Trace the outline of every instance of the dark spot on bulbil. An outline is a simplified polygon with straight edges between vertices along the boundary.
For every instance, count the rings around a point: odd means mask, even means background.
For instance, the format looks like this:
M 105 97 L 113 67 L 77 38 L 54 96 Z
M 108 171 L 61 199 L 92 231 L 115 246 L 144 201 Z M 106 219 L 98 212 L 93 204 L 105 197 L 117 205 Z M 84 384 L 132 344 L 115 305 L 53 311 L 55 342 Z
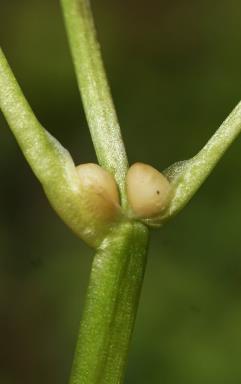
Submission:
M 160 192 L 158 189 L 156 192 L 159 196 Z

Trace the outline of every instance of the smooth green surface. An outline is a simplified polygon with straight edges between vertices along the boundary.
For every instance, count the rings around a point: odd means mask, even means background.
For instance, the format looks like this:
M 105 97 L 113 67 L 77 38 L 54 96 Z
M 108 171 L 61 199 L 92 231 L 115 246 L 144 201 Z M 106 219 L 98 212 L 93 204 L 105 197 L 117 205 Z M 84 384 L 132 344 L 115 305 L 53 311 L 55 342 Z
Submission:
M 71 377 L 70 384 L 111 384 L 122 383 L 128 354 L 130 341 L 135 320 L 145 268 L 148 237 L 148 230 L 142 224 L 134 223 L 123 223 L 116 227 L 111 234 L 107 237 L 95 256 L 93 264 L 80 330 Z
M 114 175 L 119 186 L 123 207 L 127 204 L 125 189 L 125 180 L 128 164 L 124 146 L 121 136 L 120 128 L 111 96 L 101 56 L 100 48 L 97 39 L 90 4 L 88 0 L 61 0 L 71 50 L 80 91 L 89 127 L 99 163 Z

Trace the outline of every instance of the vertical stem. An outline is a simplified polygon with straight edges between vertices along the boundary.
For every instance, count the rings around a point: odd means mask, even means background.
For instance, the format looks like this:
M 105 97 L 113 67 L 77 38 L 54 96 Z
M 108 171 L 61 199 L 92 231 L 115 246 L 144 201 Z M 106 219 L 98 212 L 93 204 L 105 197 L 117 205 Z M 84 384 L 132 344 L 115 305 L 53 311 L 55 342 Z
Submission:
M 131 337 L 135 319 L 145 269 L 148 238 L 148 230 L 140 223 L 125 223 L 118 226 L 106 240 L 95 256 L 81 325 L 71 377 L 70 384 L 118 384 L 122 382 Z
M 88 291 L 70 380 L 70 384 L 118 384 L 122 382 L 131 336 L 134 324 L 145 267 L 148 232 L 144 225 L 137 223 L 121 223 L 115 227 L 103 242 L 94 259 Z M 88 0 L 61 0 L 68 35 L 79 87 L 97 157 L 100 164 L 114 175 L 119 186 L 123 209 L 127 206 L 125 182 L 128 163 L 117 117 L 111 96 L 101 56 L 100 48 L 97 41 L 93 18 Z
M 90 5 L 88 0 L 61 0 L 70 45 L 79 87 L 88 123 L 99 163 L 114 175 L 119 186 L 123 204 L 126 205 L 125 190 L 125 178 L 128 165 L 126 154 L 115 109 L 113 103 L 102 59 L 99 45 L 97 41 L 94 23 Z

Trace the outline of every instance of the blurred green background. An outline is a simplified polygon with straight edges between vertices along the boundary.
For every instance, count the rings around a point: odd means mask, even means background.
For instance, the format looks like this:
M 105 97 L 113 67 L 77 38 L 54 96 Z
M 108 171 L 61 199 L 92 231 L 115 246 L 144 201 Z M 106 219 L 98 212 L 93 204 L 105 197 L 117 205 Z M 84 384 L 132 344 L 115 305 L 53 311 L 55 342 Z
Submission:
M 187 159 L 199 150 L 241 97 L 241 2 L 237 0 L 202 1 L 132 0 L 92 0 L 105 61 L 130 160 L 147 162 L 162 170 L 175 161 Z M 241 140 L 237 140 L 215 171 L 188 206 L 178 217 L 160 231 L 153 232 L 147 269 L 125 383 L 152 384 L 241 384 Z M 68 230 L 51 209 L 39 185 L 25 161 L 2 116 L 0 116 L 0 351 L 0 384 L 67 384 L 80 317 L 92 259 L 92 252 Z M 34 110 L 45 127 L 69 149 L 77 163 L 95 161 L 95 156 L 80 101 L 59 5 L 57 0 L 0 0 L 0 28 L 1 44 L 22 87 Z

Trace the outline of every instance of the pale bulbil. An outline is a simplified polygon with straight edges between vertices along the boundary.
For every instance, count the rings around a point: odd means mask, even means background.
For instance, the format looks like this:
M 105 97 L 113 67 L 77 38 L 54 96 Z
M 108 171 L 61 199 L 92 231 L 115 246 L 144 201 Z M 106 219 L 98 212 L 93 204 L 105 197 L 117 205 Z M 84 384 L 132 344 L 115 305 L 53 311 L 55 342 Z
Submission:
M 127 175 L 127 190 L 128 200 L 135 216 L 139 218 L 151 218 L 160 215 L 167 205 L 169 201 L 171 189 L 170 183 L 164 175 L 151 166 L 146 164 L 140 163 L 134 163 L 130 168 Z
M 108 221 L 113 219 L 117 214 L 120 210 L 119 199 L 119 194 L 116 182 L 113 176 L 108 172 L 100 166 L 94 163 L 87 163 L 76 166 L 76 170 L 80 180 L 80 187 L 83 196 L 86 196 L 85 200 L 87 207 L 96 217 L 100 217 Z

